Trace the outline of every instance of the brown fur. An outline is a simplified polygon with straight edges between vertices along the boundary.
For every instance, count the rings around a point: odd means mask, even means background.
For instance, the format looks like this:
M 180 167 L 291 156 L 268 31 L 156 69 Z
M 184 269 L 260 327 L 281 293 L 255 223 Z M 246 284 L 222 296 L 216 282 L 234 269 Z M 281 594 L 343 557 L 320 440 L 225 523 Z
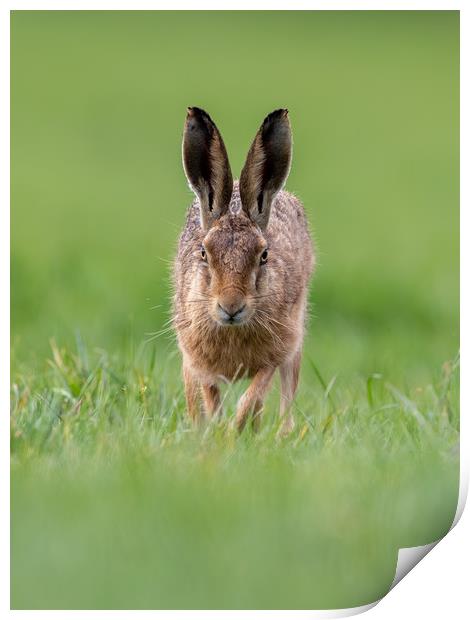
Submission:
M 250 172 L 250 153 L 244 170 L 245 195 L 253 197 L 265 188 L 267 193 L 259 199 L 259 204 L 243 204 L 238 182 L 234 181 L 228 209 L 212 219 L 201 215 L 204 208 L 200 195 L 191 205 L 179 244 L 175 265 L 174 325 L 182 354 L 188 413 L 194 420 L 200 417 L 198 387 L 201 387 L 206 413 L 211 416 L 220 411 L 220 395 L 218 385 L 221 381 L 234 381 L 245 376 L 252 378 L 252 382 L 238 404 L 236 417 L 237 427 L 243 429 L 249 415 L 254 413 L 253 426 L 258 427 L 263 401 L 275 371 L 279 366 L 281 377 L 281 414 L 283 418 L 282 432 L 289 432 L 294 425 L 290 408 L 297 387 L 304 330 L 309 279 L 314 265 L 313 251 L 304 210 L 299 200 L 278 186 L 284 183 L 290 163 L 290 153 L 278 179 L 263 186 L 260 180 L 259 161 L 267 155 L 275 158 L 277 154 L 267 151 L 256 156 L 258 169 L 256 173 Z M 243 320 L 241 324 L 221 324 L 219 314 L 232 313 L 243 307 Z M 219 168 L 215 174 L 218 179 L 224 178 L 222 157 L 216 158 Z M 266 264 L 260 264 L 260 256 L 267 247 L 269 252 Z M 250 151 L 260 143 L 260 133 L 266 124 L 266 119 Z M 208 148 L 213 162 L 215 145 L 213 141 Z M 255 179 L 256 187 L 249 186 L 249 175 Z M 215 138 L 224 146 L 218 130 Z M 287 112 L 283 115 L 279 122 L 285 123 Z M 205 182 L 211 186 L 210 174 Z M 211 221 L 209 227 L 203 226 L 205 221 Z M 225 191 L 218 186 L 219 196 Z M 267 208 L 268 218 L 261 211 Z M 265 216 L 258 220 L 257 215 Z

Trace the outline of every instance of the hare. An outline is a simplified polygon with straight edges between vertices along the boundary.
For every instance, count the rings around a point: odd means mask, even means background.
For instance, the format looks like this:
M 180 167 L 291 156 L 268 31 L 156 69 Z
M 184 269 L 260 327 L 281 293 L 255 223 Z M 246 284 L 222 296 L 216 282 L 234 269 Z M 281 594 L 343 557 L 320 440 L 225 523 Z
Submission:
M 303 206 L 297 198 L 282 189 L 290 170 L 292 147 L 291 129 L 287 109 L 278 109 L 266 117 L 255 137 L 238 181 L 233 181 L 226 149 L 217 127 L 205 111 L 194 106 L 188 109 L 184 130 L 182 149 L 183 165 L 188 182 L 196 197 L 190 208 L 180 240 L 174 268 L 174 324 L 183 359 L 183 373 L 188 414 L 194 421 L 200 418 L 200 392 L 208 417 L 217 414 L 221 407 L 219 383 L 247 377 L 253 379 L 237 405 L 235 424 L 241 432 L 251 414 L 254 429 L 258 430 L 263 402 L 276 369 L 280 369 L 281 389 L 280 413 L 281 419 L 280 434 L 288 434 L 294 427 L 291 405 L 297 388 L 303 340 L 309 280 L 314 266 L 314 253 Z

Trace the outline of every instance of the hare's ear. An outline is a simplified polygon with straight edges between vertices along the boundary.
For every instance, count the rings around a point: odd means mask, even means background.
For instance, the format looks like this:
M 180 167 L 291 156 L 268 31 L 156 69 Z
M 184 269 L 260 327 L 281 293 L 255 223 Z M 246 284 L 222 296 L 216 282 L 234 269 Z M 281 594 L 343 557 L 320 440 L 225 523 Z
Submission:
M 248 153 L 246 162 L 240 177 L 240 195 L 243 208 L 252 220 L 263 230 L 267 227 L 272 203 L 275 196 L 282 189 L 290 170 L 292 147 L 291 129 L 287 109 L 280 109 L 273 112 L 266 117 L 257 133 Z
M 233 182 L 227 154 L 223 140 L 216 126 L 206 112 L 196 107 L 189 107 L 184 129 L 182 151 L 185 174 L 191 187 L 199 199 L 201 212 L 201 222 L 203 230 L 208 230 L 215 220 L 228 210 L 233 188 Z

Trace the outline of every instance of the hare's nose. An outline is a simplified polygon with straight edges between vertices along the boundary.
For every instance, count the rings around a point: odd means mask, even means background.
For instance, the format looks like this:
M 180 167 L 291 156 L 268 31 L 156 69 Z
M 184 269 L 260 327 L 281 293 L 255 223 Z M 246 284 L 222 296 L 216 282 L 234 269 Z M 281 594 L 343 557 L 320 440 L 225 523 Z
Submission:
M 228 304 L 224 307 L 219 303 L 218 305 L 220 310 L 225 314 L 227 319 L 232 320 L 242 313 L 245 308 L 245 304 L 241 305 L 232 304 Z

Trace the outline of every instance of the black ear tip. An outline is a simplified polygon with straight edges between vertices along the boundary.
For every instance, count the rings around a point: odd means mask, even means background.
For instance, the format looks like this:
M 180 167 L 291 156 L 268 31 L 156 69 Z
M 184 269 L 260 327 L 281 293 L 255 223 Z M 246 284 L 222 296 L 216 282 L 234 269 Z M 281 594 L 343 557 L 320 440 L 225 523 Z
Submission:
M 207 120 L 211 121 L 210 117 L 207 112 L 201 108 L 195 106 L 191 106 L 187 108 L 187 113 L 188 117 L 193 117 L 203 119 L 207 119 Z
M 209 133 L 211 136 L 215 128 L 215 124 L 212 120 L 210 116 L 202 108 L 196 107 L 187 107 L 186 128 L 193 130 L 197 127 Z
M 272 112 L 265 118 L 263 122 L 263 126 L 265 127 L 272 124 L 274 122 L 279 121 L 284 119 L 288 119 L 288 109 L 286 108 L 282 108 L 275 110 Z
M 284 109 L 278 109 L 269 114 L 265 119 L 260 130 L 263 141 L 271 139 L 274 136 L 278 136 L 282 134 L 286 138 L 290 139 L 291 130 L 289 118 L 287 109 L 283 108 Z

